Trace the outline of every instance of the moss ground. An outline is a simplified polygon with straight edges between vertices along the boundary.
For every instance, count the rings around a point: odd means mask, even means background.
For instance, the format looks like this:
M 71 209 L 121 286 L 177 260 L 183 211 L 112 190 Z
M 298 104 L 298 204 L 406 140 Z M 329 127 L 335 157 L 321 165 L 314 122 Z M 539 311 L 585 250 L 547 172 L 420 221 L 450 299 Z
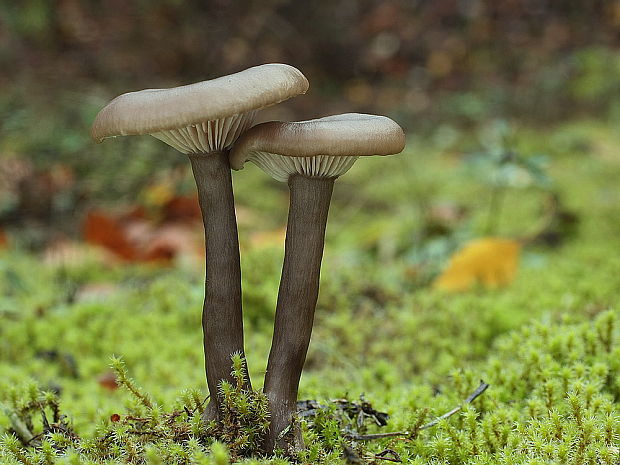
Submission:
M 462 152 L 478 146 L 477 138 L 445 128 L 430 140 L 411 139 L 405 156 L 361 161 L 337 183 L 330 218 L 315 328 L 299 397 L 326 403 L 335 398 L 358 399 L 362 393 L 374 408 L 390 413 L 387 427 L 369 426 L 366 432 L 407 431 L 408 435 L 369 441 L 350 441 L 342 431 L 343 423 L 334 412 L 327 412 L 305 427 L 308 448 L 298 459 L 303 463 L 390 463 L 383 458 L 400 457 L 403 463 L 472 464 L 618 463 L 620 424 L 620 330 L 617 323 L 620 274 L 620 133 L 601 123 L 580 121 L 551 128 L 521 128 L 515 132 L 514 148 L 526 154 L 543 153 L 549 158 L 546 171 L 563 206 L 579 219 L 575 234 L 560 234 L 561 246 L 525 246 L 516 280 L 509 287 L 450 295 L 432 289 L 427 283 L 451 251 L 467 238 L 482 235 L 487 221 L 490 190 L 483 173 Z M 38 450 L 24 450 L 10 435 L 0 445 L 1 463 L 189 463 L 226 464 L 235 459 L 224 445 L 189 436 L 178 443 L 166 436 L 102 450 L 92 446 L 94 438 L 107 434 L 127 437 L 126 424 L 110 421 L 111 416 L 139 412 L 160 428 L 165 414 L 188 404 L 187 389 L 206 397 L 202 369 L 200 310 L 202 296 L 201 271 L 183 264 L 167 269 L 106 264 L 88 255 L 75 262 L 49 265 L 21 250 L 0 251 L 0 419 L 0 431 L 16 427 L 10 415 L 29 402 L 44 402 L 37 388 L 58 391 L 62 413 L 83 441 L 63 446 L 62 434 L 50 435 Z M 282 252 L 278 243 L 242 250 L 248 365 L 255 384 L 260 385 L 267 358 Z M 278 228 L 286 220 L 287 192 L 250 166 L 234 178 L 239 204 L 253 212 L 260 228 Z M 494 235 L 523 237 L 536 226 L 549 191 L 526 182 L 517 181 L 507 189 Z M 154 414 L 125 389 L 109 390 L 101 384 L 113 354 L 123 357 L 130 375 L 159 406 Z M 432 238 L 424 232 L 426 205 L 444 203 L 466 210 L 466 218 L 446 235 Z M 490 384 L 487 391 L 462 411 L 426 430 L 418 428 L 463 402 L 482 380 Z M 241 242 L 246 244 L 254 226 L 246 225 L 241 228 Z M 247 459 L 249 463 L 288 463 L 284 459 Z M 34 415 L 35 430 L 41 419 Z M 83 291 L 101 288 L 103 293 Z

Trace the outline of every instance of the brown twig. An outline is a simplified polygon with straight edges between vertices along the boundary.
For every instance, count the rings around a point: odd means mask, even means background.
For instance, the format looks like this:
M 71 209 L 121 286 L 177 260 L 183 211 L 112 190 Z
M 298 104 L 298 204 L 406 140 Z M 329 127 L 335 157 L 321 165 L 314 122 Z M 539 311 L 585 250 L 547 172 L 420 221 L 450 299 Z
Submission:
M 394 458 L 375 455 L 373 458 L 376 460 L 381 460 L 393 462 L 398 463 L 402 463 L 402 460 Z
M 385 450 L 373 456 L 374 460 L 381 460 L 388 461 L 396 463 L 402 463 L 402 460 L 397 452 L 391 449 L 385 449 Z M 391 454 L 391 457 L 387 456 Z
M 436 418 L 432 421 L 424 425 L 413 431 L 405 431 L 360 435 L 348 435 L 348 438 L 353 440 L 360 441 L 372 440 L 395 437 L 410 436 L 414 435 L 418 431 L 425 430 L 437 425 L 440 421 L 448 418 L 461 410 L 466 405 L 471 403 L 488 389 L 489 385 L 482 380 L 480 384 L 474 392 L 460 405 L 454 408 L 448 412 Z
M 481 395 L 488 389 L 489 386 L 490 385 L 481 380 L 480 384 L 476 390 L 466 399 L 464 403 L 456 407 L 448 412 L 428 423 L 420 427 L 419 430 L 424 430 L 432 427 L 439 423 L 441 420 L 446 419 L 458 412 L 466 405 L 470 404 L 472 402 Z

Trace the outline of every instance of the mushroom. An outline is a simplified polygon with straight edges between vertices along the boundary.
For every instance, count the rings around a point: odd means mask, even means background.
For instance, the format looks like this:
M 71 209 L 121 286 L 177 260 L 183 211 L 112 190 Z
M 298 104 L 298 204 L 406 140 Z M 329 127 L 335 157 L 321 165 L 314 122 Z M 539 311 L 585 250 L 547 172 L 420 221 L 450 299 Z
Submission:
M 237 138 L 252 125 L 256 111 L 306 92 L 309 82 L 297 68 L 283 64 L 265 64 L 223 77 L 170 89 L 150 89 L 119 95 L 100 111 L 93 124 L 91 134 L 94 141 L 101 142 L 104 138 L 125 135 L 151 134 L 189 157 L 197 187 L 205 231 L 206 255 L 205 295 L 202 318 L 206 377 L 212 399 L 203 416 L 208 420 L 217 419 L 219 412 L 218 387 L 221 380 L 233 381 L 231 374 L 231 356 L 235 353 L 244 354 L 239 246 L 228 151 Z M 248 374 L 246 387 L 251 388 Z
M 246 161 L 252 161 L 278 181 L 287 182 L 290 190 L 290 201 L 283 267 L 277 302 L 274 332 L 265 381 L 264 390 L 270 402 L 271 425 L 265 448 L 268 453 L 275 447 L 299 447 L 301 440 L 299 430 L 285 439 L 284 431 L 290 427 L 295 410 L 299 383 L 311 335 L 319 287 L 319 279 L 328 209 L 335 179 L 348 171 L 359 156 L 396 154 L 404 150 L 405 136 L 400 126 L 387 117 L 362 114 L 344 114 L 299 122 L 269 122 L 257 125 L 240 137 L 229 154 L 232 169 L 242 169 Z

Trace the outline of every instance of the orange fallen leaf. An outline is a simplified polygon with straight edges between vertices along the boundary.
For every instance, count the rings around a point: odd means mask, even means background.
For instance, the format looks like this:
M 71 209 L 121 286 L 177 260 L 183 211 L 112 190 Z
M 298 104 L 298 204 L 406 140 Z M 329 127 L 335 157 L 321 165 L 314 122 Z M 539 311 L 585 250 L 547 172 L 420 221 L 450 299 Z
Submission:
M 198 222 L 188 221 L 182 215 L 175 221 L 155 222 L 139 214 L 139 208 L 134 208 L 129 214 L 114 216 L 101 212 L 95 211 L 88 213 L 84 226 L 84 235 L 86 242 L 102 247 L 117 257 L 126 261 L 137 262 L 149 262 L 166 265 L 179 256 L 193 260 L 204 254 L 203 239 L 204 233 Z
M 516 240 L 489 237 L 474 240 L 470 242 L 452 256 L 447 267 L 435 280 L 433 284 L 434 288 L 450 292 L 459 292 L 469 290 L 480 284 L 487 288 L 495 288 L 509 284 L 515 278 L 521 248 L 521 244 Z
M 123 226 L 119 220 L 99 212 L 94 211 L 88 214 L 84 226 L 84 235 L 86 242 L 101 246 L 113 252 L 118 256 L 126 260 L 132 261 L 137 259 L 138 253 L 127 238 Z

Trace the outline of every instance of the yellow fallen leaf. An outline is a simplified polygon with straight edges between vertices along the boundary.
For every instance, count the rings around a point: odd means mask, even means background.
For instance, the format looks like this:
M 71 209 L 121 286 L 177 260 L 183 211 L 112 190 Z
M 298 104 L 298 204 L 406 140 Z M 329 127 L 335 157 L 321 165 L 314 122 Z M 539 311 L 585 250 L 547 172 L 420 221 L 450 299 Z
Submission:
M 516 240 L 488 237 L 471 241 L 452 256 L 446 269 L 437 277 L 433 283 L 434 288 L 450 292 L 457 292 L 469 290 L 480 284 L 487 288 L 494 288 L 507 285 L 513 280 L 516 273 L 521 248 L 521 244 Z

